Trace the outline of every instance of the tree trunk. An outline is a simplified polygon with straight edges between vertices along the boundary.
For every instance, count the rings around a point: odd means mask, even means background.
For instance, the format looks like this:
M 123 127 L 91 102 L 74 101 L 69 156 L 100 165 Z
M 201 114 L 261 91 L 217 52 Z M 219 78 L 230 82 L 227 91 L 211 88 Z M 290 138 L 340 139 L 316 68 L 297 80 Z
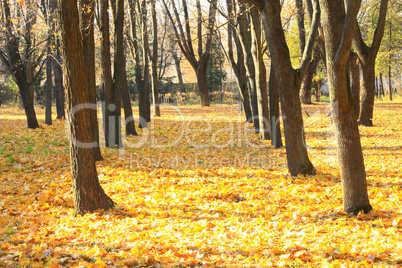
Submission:
M 83 54 L 85 65 L 85 72 L 86 86 L 88 98 L 88 103 L 92 106 L 90 110 L 90 116 L 91 130 L 93 141 L 96 146 L 94 146 L 94 156 L 97 161 L 103 160 L 100 149 L 99 135 L 99 131 L 97 113 L 96 91 L 95 58 L 95 51 L 94 28 L 94 14 L 95 4 L 94 0 L 80 0 L 79 4 L 82 11 L 78 14 L 80 14 L 80 27 L 82 39 L 83 47 Z
M 290 59 L 289 51 L 283 31 L 280 14 L 280 1 L 269 1 L 267 2 L 261 1 L 265 20 L 265 32 L 271 55 L 275 68 L 275 74 L 277 79 L 283 119 L 287 160 L 288 164 L 288 168 L 291 176 L 297 176 L 298 174 L 311 175 L 317 173 L 308 156 L 304 133 L 304 128 L 299 93 L 302 79 L 307 69 L 311 56 L 313 48 L 313 40 L 315 40 L 316 32 L 318 25 L 318 19 L 316 15 L 312 22 L 313 29 L 309 36 L 305 51 L 300 66 L 298 70 L 293 69 Z
M 352 87 L 352 93 L 356 120 L 358 119 L 360 111 L 360 72 L 358 62 L 360 61 L 355 53 L 351 53 L 349 62 L 350 64 L 350 68 Z
M 365 126 L 373 126 L 373 112 L 374 108 L 375 86 L 375 71 L 374 64 L 367 65 L 362 62 L 361 63 L 363 82 L 361 90 L 361 99 L 360 110 L 359 123 Z
M 238 3 L 238 0 L 234 1 L 236 9 L 237 17 L 237 21 L 236 21 L 238 36 L 242 48 L 242 52 L 244 59 L 245 63 L 245 67 L 247 78 L 247 83 L 249 91 L 251 109 L 252 113 L 252 122 L 256 133 L 259 133 L 260 126 L 258 106 L 257 91 L 255 68 L 251 48 L 252 48 L 251 41 L 252 43 L 251 35 L 251 31 L 249 31 L 250 20 L 248 19 L 246 11 L 244 7 Z
M 153 49 L 152 54 L 152 97 L 154 109 L 154 116 L 159 116 L 161 115 L 160 110 L 159 100 L 158 87 L 159 80 L 158 71 L 158 29 L 157 18 L 156 13 L 155 0 L 151 0 L 152 25 L 153 33 L 153 41 L 152 45 Z
M 103 97 L 104 105 L 104 110 L 103 114 L 105 142 L 106 147 L 113 148 L 117 147 L 119 148 L 123 146 L 121 138 L 121 101 L 120 88 L 114 87 L 112 83 L 111 56 L 110 52 L 109 19 L 108 5 L 109 1 L 100 0 L 98 4 L 100 12 L 99 18 L 100 36 L 101 41 L 100 44 L 101 66 L 102 75 L 101 78 L 102 83 L 101 87 L 104 93 Z
M 207 69 L 205 68 L 199 68 L 197 71 L 196 75 L 197 79 L 198 87 L 200 95 L 201 106 L 210 106 L 210 102 L 209 93 L 207 86 Z
M 179 84 L 179 88 L 181 95 L 182 98 L 184 96 L 182 95 L 186 93 L 185 90 L 182 74 L 180 65 L 180 59 L 175 51 L 173 51 L 172 54 L 173 59 L 174 59 L 176 71 L 178 78 Z
M 347 68 L 346 68 L 351 46 L 356 18 L 360 5 L 360 1 L 350 2 L 347 8 L 348 12 L 346 16 L 343 4 L 343 0 L 320 0 L 320 5 L 322 9 L 322 22 L 324 31 L 329 90 L 330 94 L 332 110 L 332 120 L 334 124 L 335 134 L 337 145 L 342 184 L 343 198 L 343 207 L 345 212 L 357 214 L 362 210 L 366 213 L 372 209 L 368 198 L 366 176 L 358 126 L 356 119 L 352 96 L 350 89 Z M 344 28 L 339 26 L 344 24 Z
M 267 86 L 266 69 L 265 65 L 263 61 L 263 56 L 261 35 L 262 29 L 261 25 L 259 12 L 256 7 L 251 7 L 251 30 L 252 44 L 251 48 L 252 52 L 252 58 L 254 63 L 256 82 L 257 103 L 258 107 L 259 133 L 259 138 L 265 140 L 271 139 L 270 138 L 269 109 L 268 104 L 268 95 Z
M 389 64 L 388 67 L 388 80 L 389 94 L 389 98 L 391 102 L 393 100 L 392 95 L 392 84 L 391 69 L 391 64 Z
M 303 104 L 312 104 L 311 98 L 312 92 L 314 74 L 315 74 L 317 67 L 321 59 L 319 49 L 320 48 L 316 47 L 314 57 L 310 64 L 304 77 L 303 80 L 301 87 L 300 94 L 300 99 Z
M 56 45 L 55 57 L 52 61 L 52 64 L 54 76 L 54 84 L 55 97 L 56 103 L 57 119 L 65 119 L 65 92 L 63 86 L 63 79 L 62 68 L 61 64 L 62 60 L 61 53 L 59 48 L 60 46 L 60 42 L 58 37 L 54 37 L 55 39 L 55 47 Z
M 52 68 L 50 54 L 50 45 L 49 43 L 48 50 L 49 54 L 48 55 L 48 59 L 46 59 L 46 84 L 45 82 L 46 90 L 46 99 L 45 120 L 45 124 L 50 125 L 52 125 L 52 93 L 53 89 L 52 76 Z M 50 37 L 49 35 L 49 39 L 50 41 Z
M 124 45 L 124 37 L 123 33 L 124 23 L 124 0 L 112 0 L 112 5 L 115 23 L 115 30 L 114 61 L 114 81 L 113 86 L 116 94 L 115 98 L 120 97 L 120 99 L 115 99 L 116 109 L 121 109 L 121 105 L 116 104 L 122 100 L 124 109 L 126 131 L 126 135 L 132 135 L 136 136 L 138 135 L 135 129 L 134 121 L 131 104 L 131 101 L 128 90 L 126 67 L 126 63 Z
M 280 120 L 279 94 L 274 69 L 273 63 L 271 61 L 271 66 L 269 82 L 269 101 L 270 113 L 271 135 L 271 144 L 277 148 L 281 148 L 283 146 L 281 137 Z
M 314 82 L 315 90 L 315 92 L 316 102 L 320 102 L 321 92 L 321 82 L 320 84 L 318 81 Z
M 90 131 L 90 111 L 87 109 L 76 109 L 81 105 L 86 103 L 88 99 L 86 84 L 82 42 L 79 25 L 79 15 L 76 2 L 69 0 L 59 0 L 59 9 L 60 33 L 62 42 L 65 79 L 65 86 L 67 94 L 70 142 L 70 153 L 75 210 L 75 214 L 83 214 L 101 209 L 107 210 L 114 207 L 115 203 L 106 194 L 99 183 L 93 151 L 93 140 Z

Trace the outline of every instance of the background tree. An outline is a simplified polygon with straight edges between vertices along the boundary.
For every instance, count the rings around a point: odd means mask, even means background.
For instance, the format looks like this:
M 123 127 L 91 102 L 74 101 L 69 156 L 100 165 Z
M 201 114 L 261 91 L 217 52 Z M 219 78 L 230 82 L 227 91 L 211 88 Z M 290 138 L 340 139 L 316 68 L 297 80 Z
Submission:
M 361 104 L 359 120 L 360 124 L 367 126 L 373 126 L 374 97 L 375 93 L 375 65 L 376 57 L 380 47 L 382 38 L 384 34 L 386 16 L 388 4 L 388 0 L 381 0 L 381 4 L 379 14 L 377 26 L 374 35 L 371 46 L 366 45 L 365 41 L 363 40 L 362 33 L 358 25 L 357 28 L 354 39 L 354 46 L 360 60 L 362 71 L 363 82 L 361 92 Z
M 135 63 L 135 77 L 139 95 L 139 114 L 140 118 L 139 127 L 143 128 L 147 127 L 147 122 L 150 122 L 150 91 L 149 87 L 150 83 L 149 62 L 149 56 L 150 52 L 149 45 L 149 39 L 147 23 L 147 8 L 145 0 L 129 0 L 130 12 L 131 30 L 129 43 L 131 49 L 131 53 Z M 137 33 L 138 30 L 139 36 Z
M 180 49 L 194 70 L 196 74 L 201 103 L 202 106 L 210 106 L 210 102 L 207 85 L 207 65 L 210 55 L 210 51 L 212 43 L 213 33 L 215 26 L 215 19 L 217 8 L 217 0 L 211 0 L 208 14 L 207 25 L 203 26 L 204 19 L 202 15 L 201 3 L 200 0 L 196 0 L 196 6 L 197 20 L 196 24 L 198 44 L 198 58 L 196 55 L 193 46 L 193 41 L 190 23 L 191 23 L 187 2 L 187 0 L 182 0 L 182 7 L 184 15 L 184 21 L 182 24 L 182 19 L 179 13 L 178 7 L 174 0 L 170 0 L 171 6 L 166 3 L 167 0 L 162 0 L 163 4 L 171 22 Z M 206 35 L 203 34 L 203 28 L 206 28 Z
M 109 33 L 110 29 L 109 14 L 108 10 L 109 6 L 109 1 L 103 1 L 101 0 L 97 2 L 98 12 L 97 20 L 100 32 L 100 47 L 101 87 L 101 96 L 103 115 L 103 120 L 105 143 L 106 147 L 114 148 L 122 146 L 121 133 L 121 96 L 120 89 L 112 85 L 112 71 L 111 64 L 110 41 L 110 35 Z
M 25 6 L 26 15 L 21 22 L 24 27 L 24 32 L 21 32 L 21 25 L 15 25 L 14 20 L 18 23 L 21 18 L 17 19 L 13 19 L 10 8 L 10 4 L 8 0 L 2 0 L 2 14 L 3 28 L 5 32 L 5 51 L 1 50 L 0 53 L 0 58 L 3 64 L 7 67 L 13 78 L 18 86 L 23 105 L 27 119 L 27 128 L 38 128 L 39 126 L 36 116 L 34 106 L 33 85 L 35 77 L 35 69 L 39 64 L 44 54 L 44 51 L 35 59 L 34 47 L 32 43 L 32 28 L 36 21 L 36 13 L 37 15 L 36 5 L 32 0 L 26 1 Z M 22 6 L 19 4 L 14 7 L 20 13 L 22 13 Z M 21 44 L 21 39 L 23 39 L 25 43 Z
M 158 22 L 156 8 L 156 4 L 155 0 L 151 0 L 150 4 L 151 4 L 152 27 L 153 40 L 152 43 L 151 66 L 152 86 L 151 88 L 153 105 L 154 109 L 154 116 L 159 116 L 161 115 L 160 111 L 159 100 L 158 87 L 160 78 L 158 70 L 158 57 L 159 53 L 158 52 Z M 161 56 L 163 56 L 163 52 Z
M 79 106 L 88 102 L 88 93 L 86 85 L 82 40 L 79 23 L 79 15 L 76 1 L 66 0 L 59 0 L 58 4 L 59 8 L 59 13 L 61 44 L 63 52 L 63 65 L 65 76 L 65 85 L 67 96 L 70 143 L 70 156 L 74 198 L 75 214 L 82 214 L 95 211 L 99 209 L 111 209 L 115 204 L 106 194 L 100 185 L 97 174 L 95 160 L 92 147 L 93 141 L 91 134 L 90 111 Z
M 125 53 L 124 44 L 124 37 L 123 33 L 124 29 L 124 0 L 111 0 L 114 22 L 114 29 L 115 33 L 114 38 L 114 65 L 113 84 L 115 95 L 113 108 L 121 110 L 120 100 L 122 99 L 124 111 L 125 119 L 126 135 L 132 135 L 136 136 L 138 135 L 135 129 L 134 121 L 131 104 L 131 101 L 128 90 L 127 78 Z M 115 113 L 119 115 L 119 112 Z M 115 120 L 119 120 L 118 118 Z
M 233 0 L 226 0 L 227 6 L 229 24 L 228 27 L 228 50 L 227 57 L 233 71 L 235 75 L 244 112 L 247 122 L 252 122 L 252 117 L 253 117 L 251 108 L 250 97 L 247 84 L 247 75 L 245 67 L 245 58 L 239 38 L 236 32 L 236 16 L 234 12 Z M 235 49 L 236 55 L 234 52 Z

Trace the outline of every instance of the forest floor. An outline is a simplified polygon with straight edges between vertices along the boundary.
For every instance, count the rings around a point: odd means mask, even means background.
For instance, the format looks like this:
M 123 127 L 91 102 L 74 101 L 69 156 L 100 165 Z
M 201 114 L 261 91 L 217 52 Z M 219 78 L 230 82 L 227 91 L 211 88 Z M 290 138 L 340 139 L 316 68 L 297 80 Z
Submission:
M 368 214 L 348 215 L 342 211 L 342 194 L 335 142 L 327 103 L 304 106 L 304 116 L 309 154 L 318 174 L 312 177 L 289 177 L 287 171 L 285 149 L 274 149 L 268 141 L 259 141 L 249 125 L 245 125 L 236 105 L 214 105 L 208 108 L 196 106 L 165 106 L 161 108 L 162 116 L 154 120 L 147 129 L 138 130 L 140 136 L 124 138 L 125 149 L 102 149 L 104 160 L 97 164 L 99 179 L 106 192 L 118 205 L 113 210 L 74 217 L 66 121 L 54 119 L 52 127 L 44 125 L 44 109 L 37 108 L 41 129 L 27 130 L 24 111 L 13 108 L 0 108 L 0 267 L 250 267 L 402 267 L 402 102 L 379 102 L 375 106 L 374 127 L 360 127 L 370 200 L 374 210 Z

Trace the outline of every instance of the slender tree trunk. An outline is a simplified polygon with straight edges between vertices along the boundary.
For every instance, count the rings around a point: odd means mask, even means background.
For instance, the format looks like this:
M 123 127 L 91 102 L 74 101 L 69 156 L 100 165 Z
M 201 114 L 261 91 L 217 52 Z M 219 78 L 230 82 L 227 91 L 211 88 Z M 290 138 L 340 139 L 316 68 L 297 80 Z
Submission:
M 91 134 L 92 132 L 93 142 L 97 144 L 94 147 L 94 156 L 97 161 L 103 160 L 100 149 L 99 135 L 99 131 L 97 113 L 96 90 L 95 63 L 95 50 L 94 27 L 94 14 L 95 4 L 94 0 L 81 0 L 79 2 L 81 11 L 80 13 L 80 27 L 82 39 L 83 47 L 83 54 L 85 65 L 85 71 L 86 87 L 88 94 L 88 103 L 92 105 L 90 112 Z
M 152 97 L 154 109 L 154 116 L 161 116 L 159 102 L 158 85 L 159 81 L 158 70 L 158 26 L 156 13 L 155 0 L 151 0 L 151 7 L 152 21 L 153 37 L 153 41 L 152 45 L 153 49 L 152 54 Z
M 46 100 L 45 119 L 45 124 L 50 125 L 52 125 L 52 93 L 53 89 L 52 76 L 52 67 L 51 62 L 52 60 L 49 56 L 47 60 L 46 58 L 46 84 L 45 82 L 46 88 Z M 49 54 L 48 55 L 50 56 L 50 45 L 49 43 L 48 50 Z
M 388 77 L 389 95 L 390 101 L 392 101 L 393 100 L 392 95 L 392 80 L 391 75 L 392 75 L 391 71 L 392 55 L 391 51 L 389 51 L 388 68 Z M 390 21 L 389 26 L 389 41 L 391 44 L 392 40 L 392 24 Z
M 332 110 L 332 119 L 334 126 L 338 152 L 342 184 L 344 211 L 357 214 L 362 210 L 366 213 L 372 209 L 368 199 L 366 176 L 358 126 L 355 115 L 355 110 L 349 84 L 348 73 L 346 67 L 350 52 L 354 29 L 354 24 L 360 5 L 360 1 L 350 2 L 349 1 L 347 19 L 343 5 L 343 0 L 320 0 L 320 5 L 322 9 L 322 21 L 325 39 L 327 69 L 328 73 L 328 80 Z M 349 22 L 348 26 L 343 24 Z
M 172 54 L 173 59 L 174 59 L 176 71 L 178 77 L 180 93 L 181 93 L 181 97 L 183 97 L 183 94 L 187 93 L 185 91 L 185 89 L 182 74 L 180 65 L 180 59 L 175 51 L 173 51 Z
M 108 6 L 109 1 L 99 0 L 99 25 L 101 34 L 100 51 L 101 59 L 102 83 L 101 87 L 104 93 L 104 113 L 103 113 L 105 141 L 106 147 L 114 148 L 123 146 L 121 138 L 121 100 L 120 89 L 112 85 L 111 55 L 110 53 L 109 18 Z
M 114 61 L 114 81 L 113 85 L 116 95 L 115 104 L 117 109 L 121 109 L 121 104 L 116 104 L 122 100 L 124 109 L 126 131 L 126 135 L 132 135 L 136 136 L 138 135 L 135 129 L 134 121 L 131 104 L 131 101 L 128 90 L 126 67 L 126 63 L 124 45 L 124 37 L 123 33 L 124 23 L 124 0 L 112 0 L 112 5 L 115 23 L 115 30 Z M 116 99 L 120 96 L 120 100 Z
M 385 96 L 384 85 L 383 80 L 383 76 L 381 72 L 380 74 L 380 91 L 381 89 L 380 93 L 383 97 Z
M 55 37 L 55 44 L 56 48 L 55 55 L 55 59 L 52 60 L 52 64 L 54 76 L 54 87 L 55 93 L 56 107 L 57 115 L 56 119 L 64 119 L 66 118 L 65 113 L 65 92 L 63 86 L 63 76 L 61 63 L 62 61 L 61 53 L 59 48 L 60 46 L 60 42 L 58 37 Z
M 320 83 L 316 81 L 315 83 L 314 81 L 315 91 L 316 102 L 320 102 L 321 92 L 321 83 Z
M 351 53 L 349 62 L 350 64 L 350 68 L 352 87 L 352 92 L 354 105 L 355 115 L 356 120 L 358 119 L 360 111 L 360 72 L 358 62 L 360 61 L 355 53 Z
M 283 146 L 282 142 L 280 126 L 280 115 L 279 98 L 278 85 L 277 87 L 276 77 L 274 71 L 274 67 L 272 62 L 271 61 L 271 66 L 269 82 L 269 101 L 270 113 L 271 135 L 271 144 L 277 148 L 281 148 Z
M 75 210 L 75 214 L 83 214 L 101 209 L 107 210 L 114 207 L 115 203 L 106 194 L 99 183 L 93 151 L 93 141 L 91 133 L 90 113 L 89 109 L 76 109 L 80 105 L 85 104 L 88 100 L 88 93 L 86 87 L 86 83 L 84 62 L 82 42 L 79 25 L 79 16 L 76 2 L 69 0 L 59 0 L 60 24 L 60 33 L 62 42 L 65 79 L 65 86 L 67 94 L 70 142 L 70 153 Z
M 252 54 L 256 75 L 256 85 L 257 101 L 258 109 L 259 131 L 259 138 L 266 140 L 270 139 L 269 109 L 268 104 L 268 95 L 267 86 L 266 69 L 265 65 L 263 61 L 263 56 L 261 35 L 262 29 L 261 25 L 259 12 L 256 7 L 251 7 L 251 27 L 252 47 L 251 45 Z

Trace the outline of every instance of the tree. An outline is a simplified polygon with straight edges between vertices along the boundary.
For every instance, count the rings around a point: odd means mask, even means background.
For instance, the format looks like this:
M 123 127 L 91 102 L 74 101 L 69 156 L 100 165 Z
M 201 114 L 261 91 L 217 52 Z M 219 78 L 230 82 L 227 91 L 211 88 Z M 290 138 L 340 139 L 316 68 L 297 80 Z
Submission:
M 299 69 L 294 69 L 291 63 L 289 51 L 282 27 L 281 16 L 281 4 L 279 0 L 271 1 L 265 1 L 259 0 L 257 1 L 245 1 L 258 7 L 261 11 L 264 17 L 265 32 L 272 61 L 275 67 L 275 72 L 278 84 L 284 127 L 286 151 L 289 172 L 293 177 L 299 174 L 312 175 L 316 172 L 308 156 L 304 135 L 303 121 L 299 96 L 299 92 L 302 80 L 306 72 L 311 59 L 311 55 L 314 47 L 319 21 L 319 9 L 317 1 L 313 18 L 311 28 L 300 65 Z
M 259 116 L 257 94 L 257 87 L 256 82 L 255 67 L 251 50 L 252 44 L 251 32 L 249 27 L 251 24 L 245 5 L 240 4 L 239 0 L 233 0 L 233 5 L 237 19 L 236 22 L 236 27 L 238 38 L 240 42 L 245 61 L 244 68 L 245 66 L 247 80 L 247 84 L 249 92 L 251 108 L 252 112 L 252 122 L 256 133 L 258 133 L 260 128 L 259 125 Z
M 0 59 L 12 75 L 19 89 L 20 97 L 21 97 L 27 119 L 27 128 L 38 128 L 39 126 L 36 116 L 34 106 L 33 85 L 35 76 L 34 73 L 36 67 L 38 66 L 41 59 L 45 53 L 44 52 L 35 60 L 31 58 L 34 56 L 31 37 L 33 24 L 35 23 L 36 10 L 33 8 L 34 4 L 30 1 L 26 2 L 27 14 L 24 21 L 25 33 L 23 37 L 25 44 L 23 51 L 20 51 L 20 27 L 14 25 L 10 10 L 9 1 L 7 0 L 2 0 L 3 18 L 6 42 L 6 52 L 0 50 Z M 24 54 L 24 58 L 20 56 Z M 18 5 L 16 9 L 20 8 Z
M 156 12 L 156 5 L 155 0 L 151 0 L 151 4 L 152 26 L 152 30 L 153 36 L 152 49 L 151 64 L 152 88 L 151 88 L 153 104 L 154 108 L 154 116 L 160 116 L 159 97 L 158 90 L 158 86 L 160 77 L 158 73 L 158 24 Z
M 88 92 L 88 103 L 92 104 L 93 107 L 90 111 L 90 115 L 91 131 L 93 138 L 93 142 L 97 145 L 94 148 L 94 152 L 95 160 L 103 160 L 100 149 L 99 136 L 99 131 L 97 115 L 96 91 L 95 58 L 95 49 L 94 26 L 94 22 L 95 0 L 79 0 L 80 11 L 80 27 L 82 39 L 83 47 L 83 54 L 85 65 L 85 70 L 86 88 Z
M 124 37 L 123 33 L 124 27 L 124 0 L 111 0 L 114 20 L 115 29 L 115 33 L 114 56 L 114 71 L 113 82 L 114 92 L 116 93 L 114 101 L 115 109 L 121 109 L 120 103 L 122 99 L 124 110 L 126 131 L 126 135 L 132 135 L 136 136 L 138 135 L 135 129 L 134 120 L 132 111 L 131 102 L 128 90 L 127 80 L 126 63 L 124 45 Z M 116 120 L 120 120 L 118 117 Z
M 206 26 L 206 38 L 203 34 L 203 25 L 204 17 L 203 19 L 200 0 L 196 0 L 197 23 L 196 23 L 198 47 L 198 58 L 195 53 L 193 46 L 193 39 L 191 33 L 190 19 L 187 4 L 187 0 L 182 0 L 182 5 L 184 16 L 184 27 L 176 4 L 174 0 L 169 1 L 172 5 L 173 13 L 167 4 L 166 0 L 162 0 L 163 4 L 171 22 L 179 46 L 182 53 L 190 63 L 196 74 L 200 96 L 202 106 L 210 106 L 210 102 L 207 84 L 207 72 L 208 62 L 210 55 L 210 51 L 212 43 L 213 33 L 215 26 L 215 19 L 217 7 L 217 0 L 211 0 L 208 15 L 208 22 Z
M 250 97 L 247 84 L 247 76 L 245 66 L 245 56 L 242 51 L 242 47 L 240 43 L 239 37 L 236 32 L 236 23 L 234 10 L 233 5 L 233 0 L 227 0 L 227 6 L 229 23 L 228 28 L 228 50 L 227 57 L 236 78 L 240 96 L 242 103 L 246 119 L 246 122 L 252 122 L 252 117 L 253 117 L 251 108 Z M 233 46 L 235 46 L 236 56 L 236 60 L 234 55 Z
M 354 32 L 356 28 L 356 18 L 360 5 L 360 1 L 347 1 L 347 13 L 345 14 L 344 0 L 319 0 L 322 11 L 322 23 L 324 32 L 326 52 L 326 62 L 332 111 L 332 119 L 335 131 L 341 175 L 343 196 L 343 207 L 344 211 L 356 214 L 362 210 L 366 213 L 372 209 L 368 199 L 366 176 L 358 126 L 356 119 L 353 98 L 349 83 L 347 68 Z
M 53 32 L 51 27 L 53 22 L 55 9 L 53 4 L 52 6 L 50 2 L 46 2 L 43 0 L 41 2 L 41 10 L 46 24 L 48 28 L 47 34 L 46 51 L 47 55 L 46 62 L 46 80 L 45 85 L 46 99 L 46 103 L 45 108 L 46 106 L 45 117 L 45 124 L 52 125 L 52 91 L 53 93 L 52 60 L 51 56 L 52 48 L 51 50 Z
M 354 37 L 354 47 L 359 57 L 362 70 L 363 82 L 361 92 L 361 104 L 359 120 L 360 124 L 367 126 L 373 126 L 374 97 L 375 95 L 375 63 L 377 54 L 379 50 L 384 33 L 387 9 L 388 4 L 388 0 L 381 0 L 381 5 L 377 25 L 371 46 L 367 46 L 363 39 L 361 30 L 358 25 Z
M 100 33 L 101 82 L 101 95 L 103 115 L 103 120 L 105 143 L 106 147 L 114 148 L 116 147 L 122 147 L 121 132 L 121 96 L 120 89 L 112 85 L 111 55 L 110 51 L 109 18 L 109 14 L 108 9 L 109 5 L 109 1 L 100 0 L 97 4 L 99 8 L 97 21 L 99 26 Z
M 88 99 L 87 83 L 86 82 L 82 40 L 79 23 L 79 15 L 76 1 L 66 0 L 58 0 L 59 12 L 61 44 L 63 55 L 63 65 L 65 76 L 64 80 L 67 96 L 69 128 L 70 144 L 70 156 L 75 210 L 75 214 L 83 214 L 101 209 L 107 210 L 114 207 L 115 203 L 106 195 L 99 182 L 96 169 L 96 165 L 93 150 L 93 141 L 91 133 L 90 113 L 89 109 L 84 106 Z
M 145 0 L 130 0 L 129 3 L 130 9 L 131 29 L 130 44 L 132 56 L 135 62 L 135 70 L 136 82 L 139 94 L 139 114 L 140 118 L 139 127 L 143 128 L 147 127 L 147 122 L 150 122 L 150 93 L 149 86 L 150 82 L 149 65 L 149 55 L 150 51 L 149 46 L 149 38 L 147 24 L 147 9 Z M 139 27 L 140 36 L 137 35 L 137 24 Z

